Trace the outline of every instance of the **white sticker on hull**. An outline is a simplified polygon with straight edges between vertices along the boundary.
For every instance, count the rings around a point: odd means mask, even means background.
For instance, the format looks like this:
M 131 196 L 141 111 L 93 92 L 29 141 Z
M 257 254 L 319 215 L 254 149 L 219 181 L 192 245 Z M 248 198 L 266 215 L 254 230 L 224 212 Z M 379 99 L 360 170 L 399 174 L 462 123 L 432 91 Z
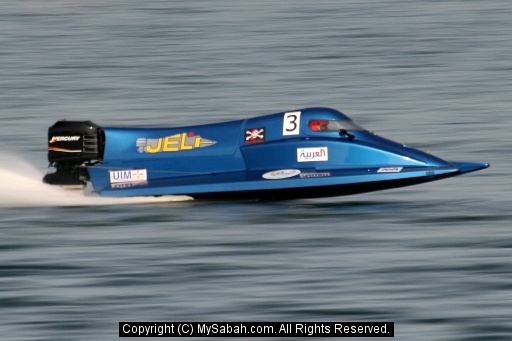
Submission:
M 300 162 L 305 162 L 324 161 L 328 161 L 328 148 L 326 147 L 316 147 L 312 148 L 298 148 L 297 151 L 297 161 Z
M 110 184 L 119 183 L 125 183 L 142 182 L 147 180 L 147 169 L 137 169 L 135 170 L 124 170 L 110 171 Z
M 331 176 L 330 172 L 317 172 L 315 173 L 302 173 L 300 174 L 300 178 L 316 178 L 325 177 L 329 177 Z
M 280 169 L 282 170 L 277 170 L 269 172 L 266 173 L 262 175 L 263 178 L 271 180 L 275 180 L 289 178 L 299 175 L 302 171 L 295 169 Z
M 393 173 L 402 172 L 400 171 L 404 168 L 402 167 L 386 167 L 384 168 L 379 168 L 377 172 L 380 173 Z
M 111 184 L 111 188 L 115 189 L 124 188 L 130 188 L 143 185 L 147 185 L 147 181 L 141 181 L 143 182 L 138 182 L 120 183 L 115 183 Z

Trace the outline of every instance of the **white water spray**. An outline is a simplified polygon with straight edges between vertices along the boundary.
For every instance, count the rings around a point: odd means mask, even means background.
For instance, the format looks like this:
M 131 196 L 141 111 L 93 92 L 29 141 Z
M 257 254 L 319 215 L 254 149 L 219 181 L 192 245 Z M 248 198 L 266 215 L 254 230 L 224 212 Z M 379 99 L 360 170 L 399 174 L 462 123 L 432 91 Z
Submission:
M 43 173 L 27 162 L 15 156 L 0 152 L 0 160 L 2 160 L 0 167 L 0 208 L 13 207 L 87 206 L 98 205 L 112 205 L 131 204 L 154 203 L 191 200 L 193 198 L 186 196 L 139 197 L 121 198 L 107 198 L 92 196 L 84 196 L 83 190 L 67 190 L 60 187 L 46 184 L 42 182 Z

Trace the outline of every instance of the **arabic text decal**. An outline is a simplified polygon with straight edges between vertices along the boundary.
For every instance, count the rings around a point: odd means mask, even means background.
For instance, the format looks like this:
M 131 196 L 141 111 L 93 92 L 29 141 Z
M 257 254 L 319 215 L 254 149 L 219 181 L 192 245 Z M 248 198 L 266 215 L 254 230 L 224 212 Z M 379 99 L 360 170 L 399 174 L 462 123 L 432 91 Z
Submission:
M 314 147 L 312 148 L 298 148 L 297 151 L 297 161 L 299 162 L 318 161 L 328 161 L 328 148 L 326 147 Z

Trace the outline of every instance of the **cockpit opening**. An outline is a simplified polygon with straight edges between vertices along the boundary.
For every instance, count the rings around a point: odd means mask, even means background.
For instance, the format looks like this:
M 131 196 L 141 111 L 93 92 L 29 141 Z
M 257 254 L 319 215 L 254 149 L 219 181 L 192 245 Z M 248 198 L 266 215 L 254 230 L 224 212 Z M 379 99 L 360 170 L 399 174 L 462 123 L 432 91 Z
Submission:
M 342 130 L 349 131 L 360 131 L 365 129 L 351 120 L 329 120 L 315 119 L 308 121 L 308 127 L 312 130 L 316 132 L 338 132 Z

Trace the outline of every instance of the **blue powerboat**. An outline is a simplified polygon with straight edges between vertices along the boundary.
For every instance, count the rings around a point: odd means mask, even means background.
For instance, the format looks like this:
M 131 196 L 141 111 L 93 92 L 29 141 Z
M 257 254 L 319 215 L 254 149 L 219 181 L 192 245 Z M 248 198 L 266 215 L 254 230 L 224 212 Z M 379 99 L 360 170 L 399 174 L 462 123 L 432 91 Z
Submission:
M 308 108 L 240 120 L 213 124 L 168 128 L 137 128 L 101 127 L 89 121 L 58 121 L 48 129 L 48 159 L 55 172 L 47 174 L 42 180 L 46 183 L 65 186 L 83 186 L 90 182 L 94 192 L 107 197 L 183 195 L 199 199 L 253 199 L 274 200 L 341 196 L 419 184 L 480 170 L 489 167 L 488 163 L 448 162 L 425 152 L 383 138 L 361 127 L 341 112 L 327 108 Z

